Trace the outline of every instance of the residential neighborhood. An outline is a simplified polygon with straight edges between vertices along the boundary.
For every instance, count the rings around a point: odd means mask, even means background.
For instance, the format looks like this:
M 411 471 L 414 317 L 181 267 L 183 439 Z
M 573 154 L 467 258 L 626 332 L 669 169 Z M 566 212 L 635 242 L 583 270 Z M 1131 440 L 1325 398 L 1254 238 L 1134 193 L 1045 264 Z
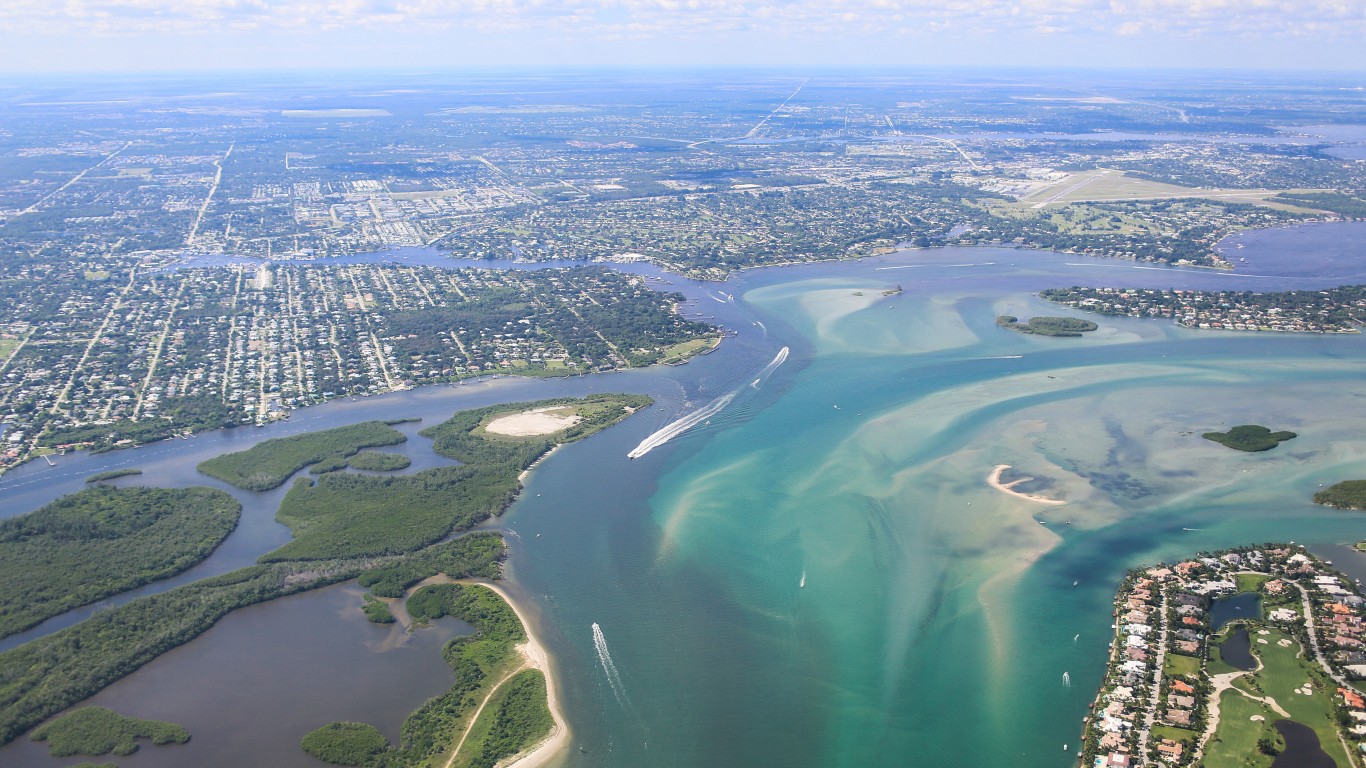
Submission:
M 1140 568 L 1127 575 L 1114 601 L 1114 637 L 1104 680 L 1083 726 L 1082 768 L 1129 768 L 1133 766 L 1173 766 L 1270 765 L 1277 755 L 1304 757 L 1321 749 L 1341 768 L 1361 765 L 1366 749 L 1366 701 L 1357 682 L 1366 677 L 1366 603 L 1354 582 L 1302 548 L 1291 544 L 1261 546 L 1201 555 L 1175 564 Z

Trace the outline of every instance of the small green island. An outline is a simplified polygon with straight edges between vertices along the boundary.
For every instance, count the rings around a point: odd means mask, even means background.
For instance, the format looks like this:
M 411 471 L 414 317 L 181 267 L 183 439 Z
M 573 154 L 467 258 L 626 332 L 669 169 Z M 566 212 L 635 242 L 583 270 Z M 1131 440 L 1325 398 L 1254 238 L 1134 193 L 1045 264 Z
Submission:
M 142 470 L 133 468 L 126 468 L 106 471 L 94 474 L 86 478 L 85 483 L 90 484 L 104 482 L 128 476 L 137 476 L 142 474 Z
M 0 521 L 0 582 L 6 586 L 0 593 L 0 638 L 20 632 L 61 613 L 182 572 L 204 560 L 236 527 L 242 506 L 225 491 L 207 488 L 169 489 L 138 487 L 122 488 L 100 484 L 60 498 L 32 513 Z
M 1323 490 L 1316 492 L 1312 498 L 1315 503 L 1339 509 L 1366 510 L 1366 480 L 1350 480 L 1340 482 Z
M 393 453 L 367 450 L 359 452 L 348 459 L 347 464 L 350 468 L 363 471 L 378 472 L 389 472 L 398 471 L 408 468 L 411 464 L 411 460 L 405 455 Z
M 1248 452 L 1259 452 L 1271 450 L 1281 443 L 1297 437 L 1297 433 L 1286 431 L 1272 432 L 1269 428 L 1259 425 L 1240 425 L 1232 428 L 1226 432 L 1203 432 L 1203 438 L 1236 450 Z
M 996 318 L 996 324 L 1001 327 L 1027 334 L 1060 337 L 1079 337 L 1083 334 L 1097 330 L 1100 326 L 1092 321 L 1076 318 L 1043 316 L 1030 318 L 1028 322 L 1020 322 L 1018 316 L 1002 315 Z
M 131 755 L 139 749 L 138 739 L 148 739 L 155 745 L 184 744 L 190 739 L 189 731 L 178 725 L 162 721 L 129 718 L 103 707 L 85 707 L 67 713 L 33 730 L 30 737 L 36 741 L 47 741 L 52 757 L 64 757 L 73 755 L 100 756 L 112 753 L 121 756 Z
M 226 454 L 200 463 L 197 468 L 200 472 L 245 490 L 264 491 L 279 487 L 290 476 L 304 467 L 321 463 L 339 469 L 345 467 L 349 458 L 366 448 L 394 445 L 405 442 L 407 437 L 390 425 L 399 422 L 369 421 L 338 428 L 267 440 L 244 451 Z

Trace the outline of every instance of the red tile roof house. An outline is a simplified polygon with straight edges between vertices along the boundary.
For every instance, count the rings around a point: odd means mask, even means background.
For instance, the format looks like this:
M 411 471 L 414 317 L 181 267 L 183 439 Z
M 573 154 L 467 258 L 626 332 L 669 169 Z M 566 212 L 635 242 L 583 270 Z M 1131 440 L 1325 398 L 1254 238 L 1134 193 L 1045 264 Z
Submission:
M 1194 693 L 1195 691 L 1194 687 L 1179 679 L 1173 679 L 1171 686 L 1171 690 L 1180 693 Z
M 1170 739 L 1163 739 L 1157 746 L 1158 751 L 1164 758 L 1169 758 L 1173 761 L 1179 760 L 1183 751 L 1183 745 Z
M 1345 688 L 1339 687 L 1337 691 L 1344 699 L 1346 706 L 1352 709 L 1366 709 L 1366 700 L 1359 693 Z

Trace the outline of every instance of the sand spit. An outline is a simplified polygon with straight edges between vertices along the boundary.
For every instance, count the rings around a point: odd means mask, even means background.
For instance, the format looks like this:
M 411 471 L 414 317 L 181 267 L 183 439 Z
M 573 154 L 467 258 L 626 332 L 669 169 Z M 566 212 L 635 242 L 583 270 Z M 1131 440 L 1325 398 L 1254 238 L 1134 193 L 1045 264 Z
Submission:
M 512 607 L 526 631 L 527 641 L 517 647 L 526 659 L 526 666 L 540 670 L 545 677 L 548 705 L 554 723 L 548 736 L 528 751 L 522 753 L 499 768 L 540 768 L 549 764 L 570 746 L 570 731 L 564 716 L 548 653 L 537 637 L 527 616 L 519 606 L 501 586 L 484 581 L 475 582 L 490 589 L 496 593 Z
M 1015 485 L 1027 482 L 1034 478 L 1023 478 L 1006 483 L 1002 483 L 1000 479 L 1003 472 L 1011 468 L 1011 465 L 1001 464 L 995 466 L 994 470 L 987 478 L 986 483 L 998 491 L 1017 498 L 1043 504 L 1056 506 L 1065 505 L 1065 501 L 1028 494 L 1013 490 Z

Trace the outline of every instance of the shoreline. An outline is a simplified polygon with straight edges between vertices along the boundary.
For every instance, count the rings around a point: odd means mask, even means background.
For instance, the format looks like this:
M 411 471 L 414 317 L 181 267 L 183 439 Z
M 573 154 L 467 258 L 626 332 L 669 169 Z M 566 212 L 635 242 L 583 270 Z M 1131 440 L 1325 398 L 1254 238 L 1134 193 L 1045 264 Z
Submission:
M 477 580 L 468 582 L 486 587 L 502 598 L 513 610 L 522 624 L 527 637 L 526 643 L 518 644 L 517 648 L 525 658 L 528 666 L 539 670 L 545 678 L 548 708 L 552 716 L 553 724 L 551 731 L 538 743 L 511 758 L 510 762 L 503 763 L 499 768 L 543 768 L 569 749 L 571 733 L 563 713 L 562 703 L 559 697 L 555 677 L 551 668 L 551 657 L 536 635 L 526 613 L 502 586 L 486 580 Z
M 1033 478 L 1024 478 L 1006 483 L 1000 482 L 1000 477 L 1005 470 L 1011 469 L 1011 465 L 1005 464 L 997 464 L 986 479 L 988 485 L 1001 493 L 1021 499 L 1047 505 L 1056 506 L 1066 505 L 1066 501 L 1033 495 L 1013 490 L 1013 486 L 1019 483 L 1025 482 Z

